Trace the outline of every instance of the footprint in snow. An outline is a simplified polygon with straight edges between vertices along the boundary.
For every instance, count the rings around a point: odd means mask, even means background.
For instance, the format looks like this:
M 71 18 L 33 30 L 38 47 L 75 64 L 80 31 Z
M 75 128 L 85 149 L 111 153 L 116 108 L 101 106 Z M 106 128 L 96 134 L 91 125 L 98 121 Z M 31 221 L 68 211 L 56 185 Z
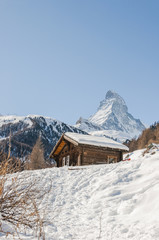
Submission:
M 107 195 L 111 197 L 117 196 L 121 194 L 121 191 L 119 190 L 114 190 Z

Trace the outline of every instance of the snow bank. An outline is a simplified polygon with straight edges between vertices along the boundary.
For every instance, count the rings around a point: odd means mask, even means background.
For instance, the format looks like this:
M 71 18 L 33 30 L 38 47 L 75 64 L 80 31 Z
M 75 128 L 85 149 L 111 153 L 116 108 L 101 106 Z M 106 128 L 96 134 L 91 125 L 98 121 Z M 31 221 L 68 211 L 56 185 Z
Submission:
M 42 189 L 49 189 L 50 184 L 52 183 L 51 191 L 46 194 L 40 205 L 41 213 L 45 219 L 45 231 L 47 240 L 94 240 L 98 239 L 107 240 L 125 240 L 129 239 L 134 240 L 155 240 L 159 239 L 159 176 L 158 172 L 159 166 L 159 145 L 155 145 L 149 150 L 139 150 L 134 152 L 128 156 L 132 160 L 108 165 L 97 165 L 85 167 L 71 168 L 71 171 L 66 167 L 24 172 L 25 178 L 31 181 L 35 178 L 41 179 L 36 185 Z M 23 234 L 23 239 L 34 239 L 32 236 L 27 235 L 25 238 Z

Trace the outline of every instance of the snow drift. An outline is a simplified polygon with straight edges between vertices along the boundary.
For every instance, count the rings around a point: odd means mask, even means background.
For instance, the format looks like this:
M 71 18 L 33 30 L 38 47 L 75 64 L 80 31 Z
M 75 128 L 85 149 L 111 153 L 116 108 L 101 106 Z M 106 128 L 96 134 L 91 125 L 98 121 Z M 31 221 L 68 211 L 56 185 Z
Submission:
M 31 181 L 36 178 L 40 179 L 37 184 L 41 191 L 47 189 L 52 181 L 52 188 L 40 203 L 40 210 L 45 220 L 45 232 L 47 240 L 96 240 L 94 239 L 121 240 L 127 239 L 136 240 L 144 240 L 159 239 L 159 176 L 158 172 L 159 166 L 159 145 L 151 145 L 149 149 L 138 150 L 124 157 L 132 159 L 129 161 L 124 161 L 116 164 L 104 165 L 95 165 L 86 167 L 70 168 L 65 167 L 33 171 L 27 171 L 20 173 L 25 175 L 26 181 Z M 33 235 L 22 235 L 22 239 L 34 239 Z

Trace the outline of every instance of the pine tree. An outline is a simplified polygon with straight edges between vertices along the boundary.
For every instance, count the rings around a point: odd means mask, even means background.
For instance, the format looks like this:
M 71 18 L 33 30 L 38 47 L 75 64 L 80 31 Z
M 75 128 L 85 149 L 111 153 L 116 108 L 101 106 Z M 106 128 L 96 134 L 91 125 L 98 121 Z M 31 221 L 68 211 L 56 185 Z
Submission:
M 44 152 L 44 148 L 40 137 L 39 137 L 36 143 L 33 148 L 32 153 L 31 151 L 30 162 L 30 169 L 34 170 L 35 169 L 41 169 L 45 167 Z

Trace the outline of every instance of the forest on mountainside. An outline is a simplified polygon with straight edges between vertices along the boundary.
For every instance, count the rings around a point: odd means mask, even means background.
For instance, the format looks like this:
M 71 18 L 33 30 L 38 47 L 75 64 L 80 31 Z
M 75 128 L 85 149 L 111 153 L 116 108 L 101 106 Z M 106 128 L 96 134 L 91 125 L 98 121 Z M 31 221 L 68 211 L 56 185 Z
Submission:
M 135 150 L 142 149 L 146 147 L 152 143 L 154 143 L 159 144 L 159 122 L 156 122 L 148 128 L 144 130 L 143 131 L 139 137 L 137 138 L 139 139 L 133 139 L 129 141 L 126 141 L 124 144 L 129 147 L 129 151 L 131 152 Z

